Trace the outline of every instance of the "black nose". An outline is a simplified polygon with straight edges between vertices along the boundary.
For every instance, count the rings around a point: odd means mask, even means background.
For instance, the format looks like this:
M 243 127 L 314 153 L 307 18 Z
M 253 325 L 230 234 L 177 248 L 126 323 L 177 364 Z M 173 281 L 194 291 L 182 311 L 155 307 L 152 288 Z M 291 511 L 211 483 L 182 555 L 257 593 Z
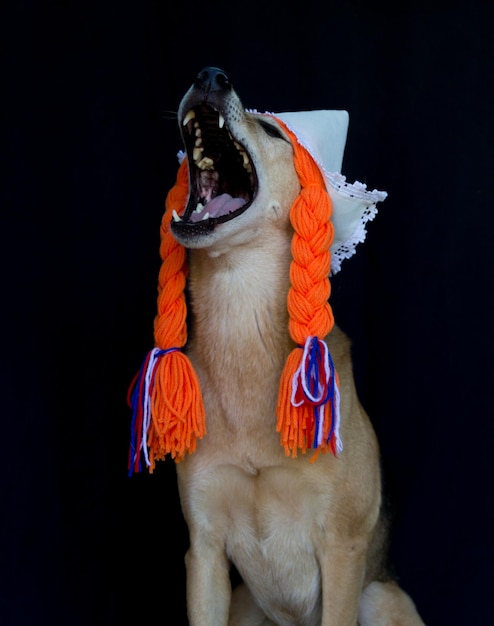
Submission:
M 197 76 L 195 83 L 196 86 L 208 93 L 209 92 L 227 90 L 231 89 L 231 85 L 230 80 L 224 71 L 215 67 L 206 67 L 201 70 Z

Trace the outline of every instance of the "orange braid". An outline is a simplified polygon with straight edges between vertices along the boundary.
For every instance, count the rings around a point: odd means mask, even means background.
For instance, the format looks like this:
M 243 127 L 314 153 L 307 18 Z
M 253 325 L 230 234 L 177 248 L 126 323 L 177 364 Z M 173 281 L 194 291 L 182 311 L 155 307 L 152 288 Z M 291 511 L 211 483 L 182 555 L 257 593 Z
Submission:
M 176 184 L 169 192 L 166 199 L 166 210 L 162 220 L 160 232 L 161 237 L 160 254 L 162 261 L 158 282 L 157 314 L 154 324 L 155 343 L 157 348 L 170 351 L 161 357 L 154 372 L 154 383 L 151 393 L 151 407 L 152 425 L 148 434 L 149 458 L 151 462 L 150 471 L 154 468 L 155 461 L 162 459 L 169 453 L 177 462 L 183 459 L 186 452 L 192 453 L 196 447 L 196 437 L 202 438 L 205 433 L 205 415 L 198 378 L 188 359 L 179 349 L 185 345 L 187 339 L 186 306 L 184 291 L 187 274 L 186 250 L 179 244 L 170 232 L 170 224 L 173 210 L 181 213 L 185 205 L 188 192 L 188 170 L 185 158 L 178 171 Z
M 298 447 L 305 453 L 314 437 L 315 420 L 313 404 L 306 402 L 293 406 L 293 380 L 302 360 L 302 349 L 309 339 L 314 337 L 322 339 L 330 332 L 334 324 L 332 310 L 328 301 L 330 294 L 330 248 L 334 234 L 331 221 L 332 205 L 321 171 L 307 150 L 299 144 L 297 138 L 280 119 L 276 119 L 291 139 L 294 151 L 294 163 L 301 185 L 301 191 L 291 208 L 290 217 L 294 232 L 292 243 L 292 260 L 290 268 L 291 287 L 288 294 L 289 330 L 291 337 L 298 346 L 289 355 L 282 373 L 277 410 L 277 429 L 281 434 L 281 442 L 287 454 L 296 457 Z M 336 452 L 335 438 L 330 436 L 330 428 L 336 418 L 332 402 L 326 402 L 324 408 L 324 431 L 320 448 L 324 452 L 329 448 Z

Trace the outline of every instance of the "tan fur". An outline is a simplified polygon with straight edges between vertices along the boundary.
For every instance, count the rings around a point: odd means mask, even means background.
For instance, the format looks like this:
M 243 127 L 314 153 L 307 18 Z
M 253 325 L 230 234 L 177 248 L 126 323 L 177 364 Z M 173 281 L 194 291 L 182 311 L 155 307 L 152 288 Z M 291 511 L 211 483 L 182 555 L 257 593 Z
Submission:
M 341 381 L 341 438 L 345 449 L 336 458 L 329 452 L 310 464 L 311 452 L 287 458 L 276 430 L 275 410 L 282 367 L 293 346 L 287 330 L 287 298 L 292 231 L 288 213 L 300 190 L 289 141 L 271 137 L 258 125 L 257 117 L 245 112 L 234 91 L 212 93 L 208 101 L 222 112 L 234 137 L 247 149 L 259 175 L 259 194 L 245 213 L 216 227 L 213 234 L 181 242 L 190 247 L 189 280 L 192 325 L 187 352 L 200 378 L 206 411 L 207 434 L 198 444 L 196 452 L 177 465 L 180 497 L 190 536 L 190 547 L 186 556 L 188 613 L 190 626 L 258 626 L 262 624 L 317 626 L 369 626 L 397 625 L 416 626 L 423 624 L 407 595 L 394 583 L 372 583 L 375 577 L 384 578 L 383 564 L 376 561 L 383 553 L 379 528 L 381 501 L 378 445 L 372 427 L 359 402 L 354 385 L 349 342 L 336 326 L 326 339 Z M 180 120 L 202 95 L 196 86 L 185 95 L 179 113 Z M 245 582 L 232 593 L 229 571 L 232 562 Z

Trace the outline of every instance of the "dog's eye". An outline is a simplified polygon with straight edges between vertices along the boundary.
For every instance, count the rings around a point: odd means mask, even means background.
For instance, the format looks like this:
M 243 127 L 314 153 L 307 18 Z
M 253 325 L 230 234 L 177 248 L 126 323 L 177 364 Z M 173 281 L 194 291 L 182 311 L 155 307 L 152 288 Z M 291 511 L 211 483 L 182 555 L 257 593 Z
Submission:
M 263 120 L 260 120 L 259 122 L 264 131 L 270 136 L 276 138 L 284 139 L 284 138 L 279 129 L 275 126 Z

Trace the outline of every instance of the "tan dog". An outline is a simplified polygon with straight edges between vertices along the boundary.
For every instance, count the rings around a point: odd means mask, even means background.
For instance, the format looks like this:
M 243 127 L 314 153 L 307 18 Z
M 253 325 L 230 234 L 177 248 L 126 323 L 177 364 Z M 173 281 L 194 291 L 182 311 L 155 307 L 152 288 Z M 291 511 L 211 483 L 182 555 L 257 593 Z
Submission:
M 340 380 L 341 416 L 340 435 L 345 447 L 341 454 L 323 453 L 311 464 L 311 454 L 286 455 L 276 431 L 276 408 L 281 372 L 294 344 L 287 331 L 287 304 L 293 232 L 288 213 L 300 191 L 290 140 L 272 118 L 246 112 L 225 74 L 216 68 L 205 68 L 182 100 L 178 113 L 190 169 L 190 198 L 183 216 L 174 215 L 173 236 L 189 250 L 189 278 L 191 336 L 186 351 L 200 380 L 207 420 L 207 434 L 177 467 L 180 497 L 190 536 L 190 547 L 186 555 L 188 616 L 191 626 L 257 626 L 275 624 L 282 626 L 417 626 L 423 624 L 410 599 L 388 575 L 385 566 L 385 525 L 381 515 L 381 489 L 378 445 L 369 421 L 358 400 L 353 380 L 349 341 L 336 326 L 326 339 Z M 230 575 L 232 562 L 244 581 L 232 593 Z M 236 183 L 236 159 L 245 169 Z

